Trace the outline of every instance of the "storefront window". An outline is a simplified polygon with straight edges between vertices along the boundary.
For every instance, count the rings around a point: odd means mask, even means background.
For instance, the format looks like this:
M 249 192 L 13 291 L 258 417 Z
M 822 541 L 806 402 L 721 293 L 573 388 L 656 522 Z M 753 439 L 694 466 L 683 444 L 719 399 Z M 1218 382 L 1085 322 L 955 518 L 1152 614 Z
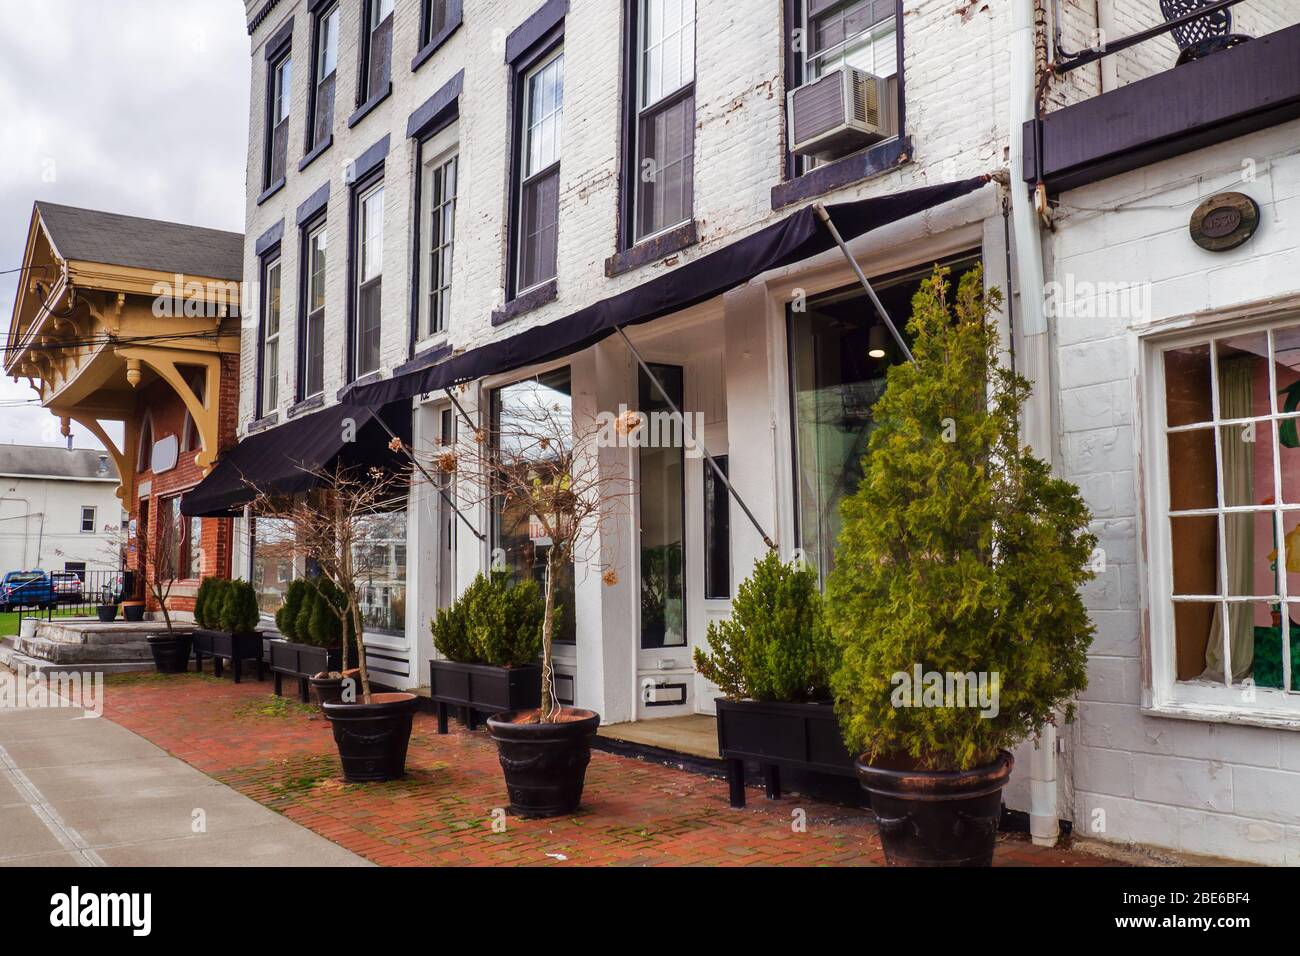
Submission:
M 274 615 L 283 602 L 285 592 L 294 575 L 294 563 L 290 555 L 288 546 L 293 540 L 293 527 L 291 519 L 258 517 L 253 520 L 250 536 L 251 560 L 251 581 L 257 593 L 259 608 L 264 615 Z
M 545 453 L 537 439 L 539 421 L 545 421 L 548 426 L 570 427 L 572 411 L 570 371 L 563 368 L 493 390 L 491 397 L 491 423 L 492 439 L 507 460 L 521 456 L 545 467 Z M 491 536 L 494 567 L 503 567 L 511 571 L 516 579 L 530 577 L 544 586 L 546 558 L 551 542 L 541 524 L 522 503 L 497 497 L 493 502 Z M 561 565 L 556 584 L 556 599 L 561 612 L 554 641 L 571 644 L 576 640 L 573 563 L 569 561 Z
M 833 553 L 841 524 L 839 504 L 856 490 L 863 473 L 862 465 L 875 424 L 872 410 L 885 388 L 887 368 L 902 357 L 872 303 L 859 286 L 847 290 L 807 300 L 803 310 L 791 306 L 789 328 L 797 497 L 798 541 L 805 559 L 818 569 L 823 581 L 833 565 Z M 931 271 L 929 267 L 873 282 L 873 287 L 892 320 L 903 330 L 911 312 L 911 300 Z M 953 263 L 949 280 L 954 290 L 961 275 L 978 263 L 970 258 Z
M 684 449 L 680 444 L 662 447 L 641 447 L 639 451 L 640 583 L 641 648 L 680 647 L 686 645 L 684 570 Z M 648 416 L 658 413 L 671 413 L 670 406 L 642 369 L 638 383 L 639 411 Z M 679 409 L 683 403 L 683 370 L 677 366 L 652 365 L 651 369 Z
M 358 578 L 360 606 L 366 632 L 403 634 L 405 629 L 406 587 L 406 549 L 407 515 L 404 501 L 391 511 L 370 516 L 361 523 L 354 558 Z

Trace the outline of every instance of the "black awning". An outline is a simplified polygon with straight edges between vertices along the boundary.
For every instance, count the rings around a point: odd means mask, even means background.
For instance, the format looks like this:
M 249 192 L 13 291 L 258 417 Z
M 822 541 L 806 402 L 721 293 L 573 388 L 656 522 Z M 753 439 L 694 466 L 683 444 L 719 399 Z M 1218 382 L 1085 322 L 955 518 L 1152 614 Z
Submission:
M 716 251 L 690 261 L 658 277 L 554 321 L 540 325 L 420 369 L 351 389 L 345 399 L 355 405 L 382 405 L 578 352 L 613 334 L 616 327 L 644 323 L 699 304 L 740 285 L 765 272 L 806 259 L 834 247 L 835 243 L 812 207 L 806 207 L 787 218 Z M 987 175 L 959 182 L 921 188 L 826 207 L 846 242 L 872 230 L 964 196 L 990 181 Z
M 341 403 L 246 438 L 235 447 L 222 453 L 214 469 L 201 483 L 181 498 L 181 514 L 194 517 L 226 517 L 256 498 L 253 486 L 266 493 L 287 494 L 308 490 L 318 483 L 312 472 L 332 467 L 337 463 L 394 467 L 406 459 L 388 448 L 390 437 L 378 420 L 381 415 L 394 433 L 410 441 L 410 406 L 386 411 L 380 407 Z

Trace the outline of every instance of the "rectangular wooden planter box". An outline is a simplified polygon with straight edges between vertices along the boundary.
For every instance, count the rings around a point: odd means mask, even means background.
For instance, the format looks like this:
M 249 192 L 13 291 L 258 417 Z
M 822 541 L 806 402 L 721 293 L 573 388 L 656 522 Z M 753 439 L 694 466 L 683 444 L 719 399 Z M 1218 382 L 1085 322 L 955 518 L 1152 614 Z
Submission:
M 854 758 L 844 744 L 838 719 L 830 702 L 804 703 L 718 700 L 716 704 L 719 751 L 727 766 L 731 805 L 737 807 L 745 806 L 744 761 L 757 761 L 763 768 L 768 798 L 775 799 L 780 796 L 780 767 L 839 776 L 856 777 Z
M 325 648 L 282 640 L 268 641 L 270 668 L 273 674 L 274 692 L 278 697 L 282 692 L 282 678 L 287 676 L 298 680 L 300 702 L 309 703 L 309 678 L 318 673 L 337 671 L 341 668 L 341 648 Z
M 447 714 L 449 705 L 465 709 L 467 727 L 472 730 L 477 728 L 477 713 L 491 714 L 506 711 L 540 707 L 541 689 L 541 666 L 534 664 L 511 668 L 479 664 L 469 664 L 439 660 L 430 660 L 430 699 L 437 705 L 438 733 L 447 734 Z
M 204 657 L 212 657 L 214 665 L 214 674 L 218 677 L 223 676 L 223 659 L 229 659 L 232 664 L 234 682 L 239 683 L 242 676 L 242 661 L 255 660 L 256 676 L 259 681 L 263 679 L 263 643 L 261 631 L 234 633 L 196 628 L 193 632 L 193 651 L 197 671 L 202 673 Z

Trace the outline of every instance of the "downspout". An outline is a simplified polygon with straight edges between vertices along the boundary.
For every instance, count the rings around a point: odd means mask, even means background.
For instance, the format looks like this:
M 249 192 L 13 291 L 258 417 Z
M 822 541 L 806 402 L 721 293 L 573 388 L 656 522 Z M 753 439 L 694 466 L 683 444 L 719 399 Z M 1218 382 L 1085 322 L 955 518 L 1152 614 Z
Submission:
M 1024 443 L 1050 462 L 1052 458 L 1051 400 L 1052 396 L 1050 343 L 1044 311 L 1045 276 L 1039 214 L 1024 183 L 1024 124 L 1036 118 L 1038 89 L 1038 51 L 1036 47 L 1036 21 L 1041 15 L 1040 0 L 1012 0 L 1013 18 L 1010 39 L 1010 186 L 1016 266 L 1021 291 L 1018 315 L 1022 342 L 1017 355 L 1023 359 L 1022 373 L 1033 383 L 1034 391 L 1026 406 L 1023 431 Z M 1057 780 L 1057 738 L 1055 725 L 1042 726 L 1029 761 L 1030 785 L 1030 829 L 1035 845 L 1054 846 L 1059 836 Z

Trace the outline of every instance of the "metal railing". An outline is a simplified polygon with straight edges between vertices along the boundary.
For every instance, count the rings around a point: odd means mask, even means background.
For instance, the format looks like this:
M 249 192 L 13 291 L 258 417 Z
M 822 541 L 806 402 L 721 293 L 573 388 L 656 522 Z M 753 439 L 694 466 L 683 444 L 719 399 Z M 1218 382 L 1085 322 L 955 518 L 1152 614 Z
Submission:
M 0 596 L 0 601 L 6 609 L 16 611 L 20 622 L 24 618 L 39 618 L 47 620 L 62 618 L 96 617 L 99 605 L 120 605 L 122 601 L 136 597 L 135 578 L 134 572 L 125 570 L 48 571 L 42 580 L 15 585 L 8 595 Z

